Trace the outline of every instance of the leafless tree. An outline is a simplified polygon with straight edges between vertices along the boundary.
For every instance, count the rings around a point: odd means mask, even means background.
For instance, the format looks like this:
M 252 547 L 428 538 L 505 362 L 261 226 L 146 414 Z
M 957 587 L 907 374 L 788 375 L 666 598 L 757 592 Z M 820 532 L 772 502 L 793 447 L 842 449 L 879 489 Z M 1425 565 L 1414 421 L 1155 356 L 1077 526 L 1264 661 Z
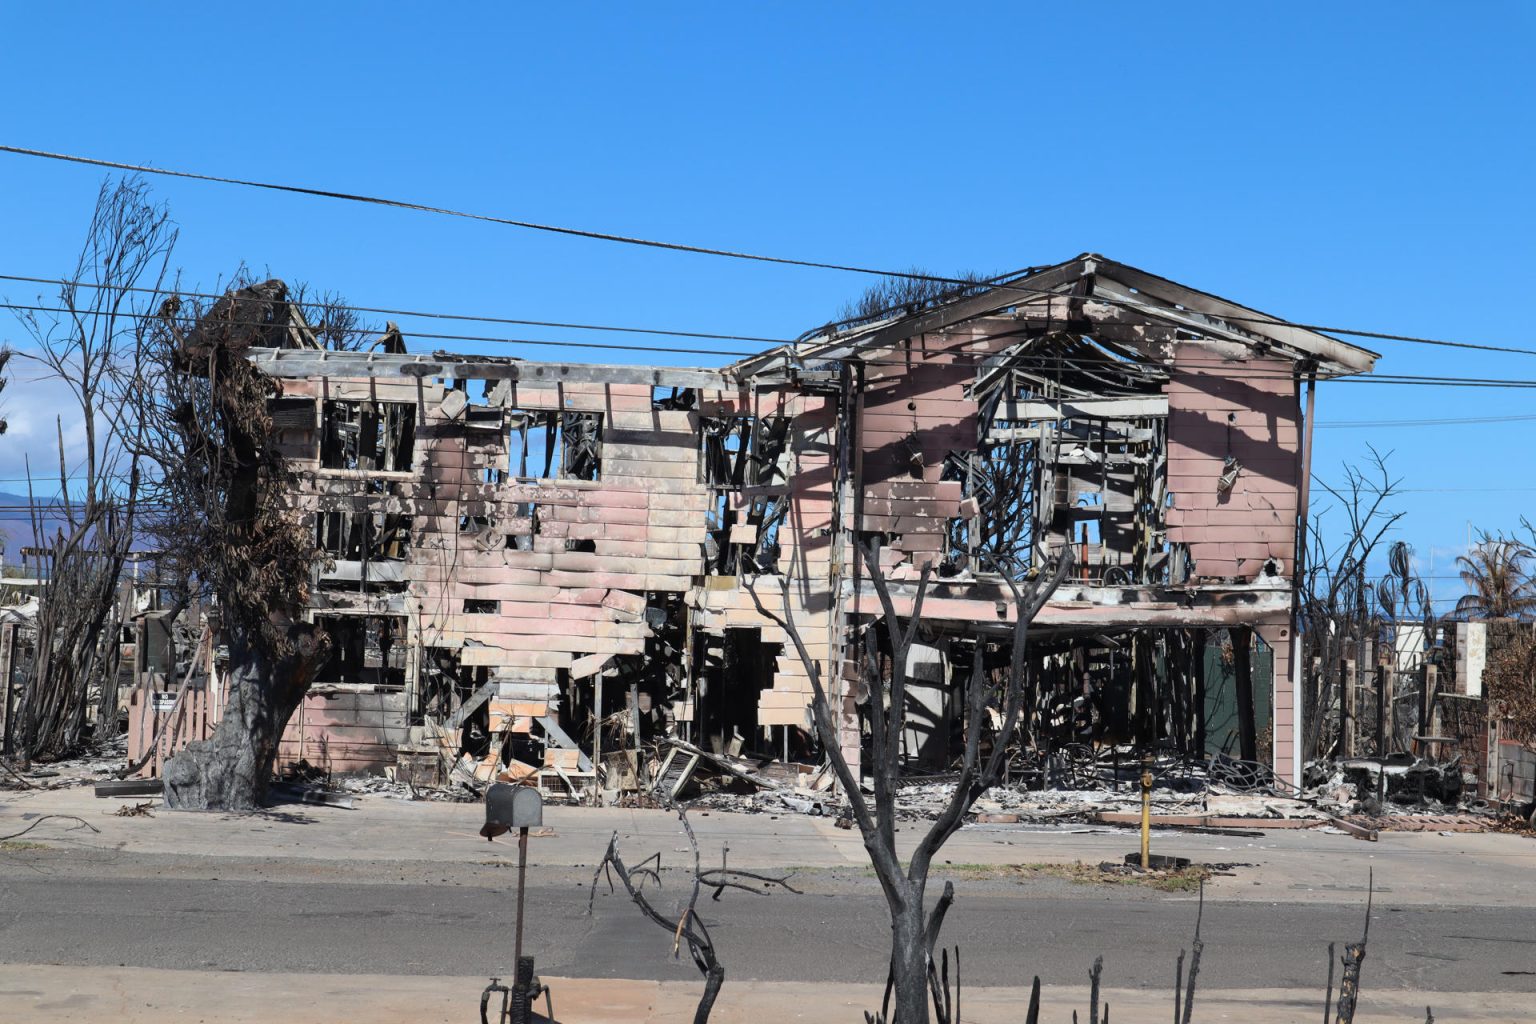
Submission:
M 931 272 L 915 266 L 907 271 L 911 276 L 883 276 L 868 287 L 859 297 L 843 306 L 836 322 L 828 327 L 847 327 L 896 315 L 915 313 L 953 299 L 985 291 L 999 277 L 989 277 L 976 271 L 966 271 L 949 280 L 941 280 Z M 828 328 L 817 328 L 816 334 Z
M 79 747 L 88 733 L 88 706 L 95 693 L 100 721 L 115 720 L 117 705 L 119 581 L 133 543 L 141 465 L 131 440 L 138 426 L 129 414 L 136 354 L 144 331 L 144 311 L 155 303 L 177 235 L 165 206 L 153 203 L 147 186 L 137 177 L 104 182 L 75 272 L 59 286 L 56 307 L 24 311 L 18 315 L 36 346 L 25 355 L 69 388 L 83 441 L 77 467 L 68 466 L 64 416 L 58 417 L 59 497 L 39 503 L 29 482 L 35 543 L 41 567 L 35 656 L 24 684 L 19 745 L 24 757 L 64 755 Z
M 320 347 L 335 351 L 360 351 L 379 337 L 379 332 L 364 320 L 359 310 L 349 304 L 343 296 L 333 291 L 321 291 L 304 282 L 293 284 L 288 300 L 298 322 L 306 326 Z M 242 286 L 258 283 L 253 280 L 242 281 Z
M 324 630 L 303 618 L 314 568 L 321 556 L 301 516 L 291 507 L 292 476 L 275 441 L 268 404 L 275 385 L 245 357 L 252 346 L 280 347 L 295 324 L 286 284 L 273 280 L 234 289 L 207 309 L 168 301 L 143 350 L 138 415 L 143 427 L 141 455 L 157 469 L 148 488 L 154 513 L 148 525 L 185 593 L 211 597 L 228 651 L 227 701 L 213 736 L 183 748 L 166 765 L 165 792 L 168 806 L 242 811 L 263 804 L 280 737 L 330 647 Z
M 757 604 L 786 631 L 805 667 L 813 691 L 812 716 L 815 732 L 848 801 L 886 900 L 892 924 L 891 979 L 897 1024 L 920 1024 L 929 1020 L 928 1005 L 935 969 L 933 951 L 955 890 L 949 882 L 930 911 L 925 902 L 929 871 L 936 854 L 961 825 L 977 798 L 1003 779 L 1008 748 L 1025 706 L 1027 649 L 1030 624 L 1072 568 L 1070 550 L 1032 577 L 1016 581 L 1014 572 L 1000 575 L 1011 591 L 1014 619 L 1008 661 L 996 683 L 985 669 L 984 642 L 978 637 L 966 691 L 965 749 L 951 798 L 913 850 L 905 869 L 896 847 L 896 802 L 901 756 L 901 736 L 906 724 L 907 657 L 923 626 L 923 603 L 931 577 L 926 567 L 917 583 L 910 614 L 902 619 L 880 566 L 878 544 L 858 548 L 880 603 L 889 659 L 881 659 L 872 635 L 865 647 L 864 678 L 869 690 L 873 802 L 868 801 L 843 752 L 831 696 L 795 624 L 786 588 L 782 617 Z M 981 741 L 989 703 L 994 702 L 1001 713 L 989 755 L 983 758 Z
M 1344 688 L 1354 682 L 1343 678 L 1341 663 L 1347 656 L 1363 667 L 1366 646 L 1372 636 L 1381 632 L 1382 619 L 1379 589 L 1373 584 L 1367 565 L 1380 550 L 1388 533 L 1404 515 L 1389 508 L 1400 482 L 1389 473 L 1386 456 L 1372 449 L 1368 468 L 1345 466 L 1345 482 L 1339 487 L 1323 485 L 1335 504 L 1311 517 L 1298 597 L 1303 646 L 1304 752 L 1323 756 L 1335 747 L 1342 729 L 1353 729 L 1357 723 L 1343 721 L 1334 708 L 1341 705 Z M 1326 514 L 1335 510 L 1345 521 L 1336 528 Z

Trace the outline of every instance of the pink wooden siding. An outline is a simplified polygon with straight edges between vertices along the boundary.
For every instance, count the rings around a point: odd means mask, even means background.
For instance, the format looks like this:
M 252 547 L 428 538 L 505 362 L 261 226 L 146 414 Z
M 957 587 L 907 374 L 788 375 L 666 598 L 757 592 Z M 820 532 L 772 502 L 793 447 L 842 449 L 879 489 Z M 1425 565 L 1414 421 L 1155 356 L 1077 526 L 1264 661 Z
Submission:
M 1173 500 L 1167 516 L 1169 541 L 1188 545 L 1196 579 L 1256 579 L 1268 559 L 1276 561 L 1281 576 L 1290 577 L 1294 567 L 1299 461 L 1299 409 L 1290 362 L 1260 359 L 1222 361 L 1204 347 L 1180 348 L 1166 392 L 1169 400 L 1167 489 Z M 1229 455 L 1241 464 L 1235 484 L 1228 495 L 1219 494 L 1218 482 Z

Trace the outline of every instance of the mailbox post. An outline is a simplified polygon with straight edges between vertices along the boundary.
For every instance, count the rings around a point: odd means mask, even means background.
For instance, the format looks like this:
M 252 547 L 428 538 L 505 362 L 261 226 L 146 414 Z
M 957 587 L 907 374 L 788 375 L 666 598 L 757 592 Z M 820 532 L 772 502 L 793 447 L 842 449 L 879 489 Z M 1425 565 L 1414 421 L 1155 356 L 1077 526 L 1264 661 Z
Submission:
M 534 958 L 522 956 L 524 920 L 527 843 L 529 828 L 542 826 L 542 796 L 536 788 L 499 783 L 492 786 L 486 796 L 486 822 L 480 833 L 490 841 L 516 827 L 518 831 L 518 876 L 515 936 L 514 983 L 510 992 L 510 1007 L 504 1007 L 502 1019 L 509 1019 L 511 1024 L 527 1024 L 532 1003 L 542 991 L 549 1000 L 548 993 L 534 976 Z M 482 1019 L 491 990 L 503 990 L 494 978 L 482 999 Z

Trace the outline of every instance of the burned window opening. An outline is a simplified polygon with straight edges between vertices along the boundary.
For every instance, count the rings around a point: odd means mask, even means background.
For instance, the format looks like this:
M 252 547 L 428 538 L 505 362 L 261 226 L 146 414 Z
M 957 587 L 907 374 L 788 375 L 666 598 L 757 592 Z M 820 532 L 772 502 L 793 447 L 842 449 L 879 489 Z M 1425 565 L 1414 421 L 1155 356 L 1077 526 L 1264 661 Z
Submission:
M 314 620 L 323 627 L 331 640 L 327 662 L 316 675 L 316 683 L 373 686 L 392 689 L 404 688 L 407 651 L 406 620 L 404 616 L 317 615 Z
M 1020 573 L 1070 545 L 1081 581 L 1114 586 L 1160 582 L 1167 578 L 1166 512 L 1167 432 L 1164 366 L 1139 362 L 1115 346 L 1093 338 L 1061 332 L 1043 335 L 986 362 L 975 389 L 981 408 L 982 435 L 976 451 L 947 459 L 944 478 L 962 483 L 967 501 L 963 514 L 949 524 L 949 559 L 958 568 L 969 563 L 978 571 L 998 571 L 987 562 L 1007 563 Z M 1112 415 L 1092 416 L 1097 409 Z
M 268 406 L 276 439 L 279 444 L 289 444 L 308 439 L 309 444 L 313 445 L 313 434 L 317 425 L 316 417 L 317 403 L 313 398 L 287 397 L 271 399 Z
M 465 598 L 463 606 L 464 614 L 487 615 L 495 615 L 500 613 L 500 600 L 491 599 Z
M 417 407 L 414 403 L 340 400 L 326 400 L 323 405 L 320 457 L 321 468 L 404 472 L 412 469 L 416 427 Z
M 701 435 L 701 469 L 705 483 L 717 492 L 713 505 L 711 531 L 706 541 L 706 557 L 712 573 L 776 574 L 780 549 L 778 534 L 788 510 L 789 417 L 725 417 L 704 419 Z M 733 503 L 732 491 L 739 496 Z
M 519 478 L 600 481 L 603 414 L 596 412 L 514 410 L 509 415 L 508 467 L 511 474 Z
M 658 411 L 691 411 L 697 404 L 698 392 L 693 388 L 663 387 L 657 386 L 652 389 L 652 409 Z
M 964 571 L 1003 572 L 1019 577 L 1030 569 L 1035 539 L 1034 519 L 1037 444 L 1033 441 L 1013 441 L 998 445 L 987 445 L 972 453 L 952 453 L 946 458 L 941 479 L 962 483 L 962 514 L 949 521 L 947 555 L 939 570 L 943 577 Z
M 329 511 L 316 514 L 316 543 L 318 548 L 333 560 L 366 562 L 387 560 L 400 561 L 409 557 L 413 517 L 403 514 L 388 514 L 363 511 Z

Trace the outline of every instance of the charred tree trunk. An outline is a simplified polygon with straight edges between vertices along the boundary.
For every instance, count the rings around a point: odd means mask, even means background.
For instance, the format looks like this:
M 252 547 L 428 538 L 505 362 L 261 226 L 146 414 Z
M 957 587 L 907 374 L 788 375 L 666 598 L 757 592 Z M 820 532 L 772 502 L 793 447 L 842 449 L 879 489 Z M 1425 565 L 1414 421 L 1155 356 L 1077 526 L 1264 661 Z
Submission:
M 151 526 L 162 548 L 192 582 L 215 598 L 230 654 L 228 700 L 213 736 L 185 747 L 166 766 L 165 797 L 170 807 L 245 811 L 263 805 L 281 735 L 330 647 L 323 628 L 303 621 L 315 564 L 324 556 L 316 549 L 313 523 L 292 503 L 293 476 L 276 441 L 268 403 L 277 387 L 245 358 L 252 346 L 277 347 L 286 339 L 291 313 L 284 282 L 274 280 L 232 291 L 199 316 L 189 333 L 167 315 L 165 329 L 153 338 L 147 361 L 155 365 L 144 416 L 153 427 L 148 453 L 160 464 L 159 505 L 166 510 Z
M 182 809 L 240 811 L 256 809 L 264 805 L 282 732 L 307 691 L 325 647 L 324 637 L 308 626 L 295 628 L 289 655 L 273 658 L 261 641 L 254 642 L 239 629 L 231 630 L 227 701 L 217 728 L 209 738 L 191 743 L 166 763 L 164 793 L 167 806 Z
M 867 633 L 862 675 L 869 689 L 873 799 L 868 799 L 842 750 L 842 738 L 834 716 L 834 699 L 841 706 L 842 695 L 824 686 L 820 664 L 809 652 L 796 624 L 787 587 L 782 591 L 783 615 L 774 615 L 752 594 L 758 608 L 782 627 L 795 648 L 812 686 L 812 722 L 864 841 L 864 845 L 888 903 L 892 932 L 889 994 L 895 993 L 894 1015 L 881 1017 L 892 1024 L 928 1024 L 934 948 L 954 890 L 950 884 L 930 912 L 923 903 L 933 857 L 954 833 L 977 798 L 1002 780 L 1010 743 L 1023 713 L 1027 684 L 1026 654 L 1030 624 L 1072 569 L 1070 550 L 1022 584 L 1009 572 L 999 575 L 1012 594 L 1014 618 L 1005 677 L 999 692 L 995 691 L 985 666 L 985 640 L 977 636 L 968 685 L 964 686 L 965 748 L 958 776 L 946 805 L 903 865 L 896 846 L 896 792 L 899 782 L 902 734 L 906 724 L 907 659 L 923 623 L 923 604 L 931 577 L 929 567 L 922 569 L 908 615 L 899 616 L 880 563 L 877 543 L 857 547 L 882 611 L 872 620 L 883 629 L 890 660 L 885 661 L 871 631 Z M 1002 713 L 989 756 L 981 756 L 981 735 L 988 706 L 993 700 Z
M 892 972 L 895 1006 L 891 1022 L 920 1022 L 929 1020 L 928 1001 L 929 950 L 926 939 L 928 921 L 920 891 L 910 895 L 901 907 L 892 909 Z

